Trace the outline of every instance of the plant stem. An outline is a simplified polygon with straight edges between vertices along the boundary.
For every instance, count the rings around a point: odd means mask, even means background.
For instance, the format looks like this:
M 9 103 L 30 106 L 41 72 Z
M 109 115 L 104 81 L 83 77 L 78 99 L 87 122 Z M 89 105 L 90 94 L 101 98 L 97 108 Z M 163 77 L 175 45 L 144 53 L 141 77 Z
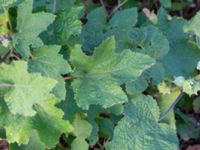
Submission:
M 0 83 L 0 88 L 12 87 L 13 85 L 12 84 L 4 83 Z
M 159 120 L 159 122 L 165 119 L 170 111 L 174 109 L 175 106 L 179 101 L 182 97 L 183 95 L 183 91 L 181 91 L 181 93 L 179 95 L 170 106 L 160 117 Z

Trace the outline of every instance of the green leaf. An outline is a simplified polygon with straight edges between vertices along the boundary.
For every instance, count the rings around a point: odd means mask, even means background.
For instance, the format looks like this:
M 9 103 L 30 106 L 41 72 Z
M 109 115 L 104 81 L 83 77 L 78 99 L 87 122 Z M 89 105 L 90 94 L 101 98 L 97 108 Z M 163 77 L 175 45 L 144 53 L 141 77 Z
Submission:
M 54 24 L 54 28 L 55 38 L 58 42 L 58 43 L 63 45 L 67 43 L 67 42 L 71 36 L 75 36 L 80 34 L 82 29 L 82 24 L 80 20 L 79 19 L 80 14 L 83 9 L 82 7 L 72 7 L 69 12 L 64 12 L 59 14 L 56 19 Z
M 33 123 L 34 128 L 39 131 L 38 133 L 42 142 L 46 144 L 49 147 L 53 147 L 58 141 L 62 133 L 70 132 L 74 129 L 73 128 L 69 123 L 69 122 L 62 119 L 62 118 L 64 114 L 61 110 L 55 107 L 55 106 L 59 101 L 59 100 L 55 98 L 56 97 L 52 95 L 47 98 L 39 103 L 35 106 L 35 109 L 37 113 L 35 117 L 33 119 L 34 122 Z M 48 124 L 48 129 L 47 127 Z
M 9 33 L 9 30 L 7 24 L 9 20 L 9 15 L 8 11 L 5 11 L 1 13 L 0 11 L 0 34 L 4 35 Z M 2 44 L 2 39 L 1 42 Z
M 6 8 L 6 9 L 10 7 L 14 6 L 22 2 L 24 0 L 2 0 L 0 3 L 1 3 L 0 8 L 0 12 L 1 10 Z
M 56 2 L 47 0 L 46 3 L 46 7 L 47 7 L 54 12 L 67 11 L 69 11 L 74 4 L 76 0 L 67 0 L 69 1 L 63 0 L 56 0 Z
M 78 114 L 74 117 L 76 118 L 74 119 L 72 124 L 73 124 L 74 129 L 72 133 L 74 133 L 72 134 L 79 138 L 83 138 L 84 139 L 90 136 L 92 129 L 92 127 L 90 123 L 85 120 L 81 119 L 81 118 Z
M 155 100 L 153 100 L 153 98 L 149 96 L 145 96 L 141 95 L 141 96 L 136 97 L 128 103 L 125 107 L 125 117 L 119 122 L 114 131 L 114 134 L 113 139 L 111 142 L 111 149 L 114 150 L 129 150 L 133 149 L 138 150 L 136 149 L 149 150 L 167 150 L 171 149 L 175 150 L 177 148 L 178 144 L 178 140 L 176 136 L 176 131 L 168 125 L 164 123 L 158 123 L 158 119 L 160 114 L 159 109 L 157 105 Z
M 200 55 L 200 49 L 196 44 L 191 42 L 188 38 L 188 34 L 184 33 L 183 29 L 186 24 L 186 21 L 182 19 L 177 18 L 173 18 L 170 22 L 166 22 L 166 21 L 163 17 L 159 19 L 159 27 L 163 32 L 166 36 L 170 44 L 170 51 L 161 61 L 166 71 L 166 73 L 169 77 L 178 76 L 182 76 L 189 77 L 192 72 L 196 69 L 197 62 L 199 61 Z M 183 66 L 183 62 L 189 62 L 184 64 Z
M 128 33 L 129 35 L 130 47 L 132 50 L 140 52 L 148 55 L 159 60 L 160 60 L 168 53 L 169 49 L 169 43 L 167 39 L 163 34 L 157 27 L 151 25 L 147 25 L 149 26 L 139 28 L 135 28 L 129 31 Z
M 167 8 L 171 8 L 171 4 L 172 6 L 171 1 L 172 0 L 159 0 L 162 5 Z
M 104 11 L 104 8 L 100 7 L 101 8 L 98 8 L 89 13 L 87 17 L 88 19 L 87 23 L 83 26 L 82 33 L 81 35 L 83 39 L 83 46 L 84 50 L 89 51 L 93 51 L 94 47 L 97 47 L 104 39 L 104 31 L 106 31 L 106 19 Z
M 80 15 L 83 9 L 83 7 L 79 7 L 76 6 L 72 7 L 67 11 L 66 10 L 58 13 L 56 18 L 54 22 L 51 26 L 49 26 L 48 30 L 41 35 L 41 37 L 46 44 L 55 44 L 64 45 L 69 44 L 69 40 L 74 37 L 80 34 L 82 29 L 82 24 L 80 20 Z M 67 4 L 66 4 L 67 6 L 69 5 Z
M 73 116 L 74 116 L 75 113 L 80 112 L 81 112 L 81 110 L 76 104 L 76 102 L 74 98 L 74 94 L 71 86 L 67 84 L 67 92 L 65 100 L 63 101 L 59 104 L 59 108 L 61 108 L 64 112 L 64 119 L 69 120 L 71 121 Z
M 88 150 L 89 146 L 88 144 L 84 139 L 77 137 L 78 138 L 74 139 L 71 145 L 71 150 Z
M 18 4 L 17 15 L 18 13 L 17 20 L 17 31 L 13 36 L 13 45 L 16 49 L 22 56 L 24 58 L 28 58 L 30 54 L 30 46 L 35 47 L 37 47 L 43 44 L 42 40 L 38 37 L 40 33 L 41 33 L 54 21 L 55 17 L 55 16 L 49 13 L 42 12 L 38 13 L 32 13 L 33 4 L 33 0 L 25 0 L 24 2 L 19 5 Z
M 73 121 L 74 131 L 72 132 L 75 137 L 76 135 L 76 137 L 73 141 L 71 145 L 72 150 L 88 150 L 89 145 L 88 144 L 85 140 L 85 139 L 89 137 L 92 131 L 92 127 L 90 123 L 85 120 L 81 119 L 81 115 L 80 117 L 77 113 Z
M 28 65 L 29 69 L 28 67 L 29 72 L 39 72 L 44 76 L 50 77 L 57 80 L 58 82 L 55 88 L 54 87 L 54 92 L 57 97 L 61 99 L 63 99 L 65 98 L 65 94 L 66 92 L 64 79 L 60 76 L 71 72 L 71 68 L 69 64 L 68 63 L 59 52 L 61 48 L 60 46 L 54 45 L 50 45 L 48 46 L 43 46 L 37 49 L 32 52 L 32 59 L 29 60 Z
M 129 8 L 118 12 L 115 14 L 114 14 L 109 23 L 108 31 L 106 37 L 113 35 L 115 36 L 116 42 L 116 50 L 120 52 L 125 48 L 129 48 L 125 46 L 127 46 L 128 35 L 127 32 L 135 26 L 137 22 L 137 18 L 138 16 L 137 12 L 137 8 Z M 127 18 L 128 15 L 128 20 Z
M 0 46 L 0 57 L 2 57 L 6 55 L 9 51 L 9 49 L 1 45 Z
M 82 108 L 83 109 L 89 109 L 89 106 L 93 104 L 98 104 L 102 106 L 103 108 L 107 108 L 112 106 L 116 104 L 120 104 L 125 102 L 127 101 L 127 97 L 119 85 L 115 82 L 111 80 L 111 81 L 108 79 L 102 79 L 104 80 L 99 79 L 95 79 L 89 78 L 90 79 L 84 78 L 86 79 L 77 79 L 72 83 L 73 89 L 75 93 L 75 98 L 78 106 Z
M 34 104 L 38 103 L 40 101 L 49 94 L 55 85 L 56 81 L 50 78 L 44 77 L 37 73 L 31 74 L 27 72 L 27 63 L 23 61 L 17 61 L 10 64 L 12 65 L 1 64 L 0 67 L 1 72 L 0 73 L 0 83 L 5 83 L 11 88 L 5 93 L 4 98 L 8 106 L 10 111 L 14 114 L 18 114 L 26 116 L 31 116 L 35 115 L 36 111 L 32 108 Z M 20 108 L 19 106 L 20 103 Z
M 185 28 L 186 33 L 187 31 L 191 31 L 195 33 L 196 35 L 200 37 L 200 12 L 198 12 L 188 23 Z
M 128 37 L 127 33 L 130 29 L 136 25 L 137 21 L 137 9 L 135 8 L 131 8 L 120 11 L 114 14 L 113 16 L 107 24 L 106 19 L 106 17 L 103 8 L 97 8 L 88 15 L 88 21 L 84 27 L 83 28 L 82 33 L 83 41 L 84 39 L 83 46 L 84 50 L 89 52 L 93 51 L 95 47 L 99 45 L 102 41 L 111 36 L 114 35 L 116 40 L 116 50 L 118 51 L 122 51 L 127 43 Z M 127 19 L 127 16 L 129 16 L 129 19 Z
M 39 136 L 40 141 L 48 148 L 52 148 L 58 141 L 62 133 L 70 132 L 74 129 L 73 128 L 69 123 L 69 122 L 62 119 L 64 113 L 59 109 L 54 106 L 60 101 L 54 97 L 56 96 L 50 95 L 49 95 L 41 101 L 34 105 L 34 108 L 36 112 L 36 115 L 31 117 L 26 117 L 18 115 L 13 115 L 9 110 L 6 105 L 1 100 L 0 125 L 1 127 L 5 128 L 7 140 L 11 143 L 17 142 L 19 145 L 22 144 L 28 144 L 29 140 L 29 137 L 32 137 L 32 131 L 36 131 Z
M 177 77 L 174 82 L 176 85 L 182 88 L 183 92 L 187 93 L 189 96 L 194 95 L 198 95 L 198 91 L 200 91 L 200 81 L 192 78 L 190 79 L 185 80 L 184 78 L 178 77 Z M 179 79 L 181 78 L 182 80 Z
M 100 132 L 99 130 L 100 137 L 111 138 L 113 133 L 114 128 L 114 124 L 111 119 L 105 118 L 101 119 L 98 120 L 98 124 L 100 129 L 99 128 Z
M 148 86 L 148 84 L 146 80 L 145 80 L 143 76 L 140 77 L 136 80 L 132 82 L 126 84 L 126 90 L 129 95 L 140 95 L 144 90 L 145 92 L 145 90 Z
M 100 46 L 95 49 L 93 56 L 86 56 L 81 50 L 79 45 L 72 49 L 70 61 L 74 66 L 75 70 L 72 75 L 78 78 L 72 82 L 72 86 L 75 93 L 75 98 L 78 106 L 84 109 L 88 109 L 90 104 L 98 104 L 106 108 L 113 106 L 113 105 L 123 103 L 127 101 L 127 97 L 119 85 L 124 83 L 129 82 L 138 78 L 144 70 L 152 66 L 155 61 L 150 57 L 146 55 L 138 53 L 131 52 L 129 49 L 120 54 L 115 54 L 115 41 L 113 37 L 111 37 L 104 41 Z
M 41 142 L 39 137 L 36 131 L 33 131 L 31 134 L 29 141 L 27 145 L 20 145 L 20 146 L 16 144 L 10 144 L 10 150 L 34 150 L 32 149 L 37 150 L 44 150 L 46 148 L 44 144 Z

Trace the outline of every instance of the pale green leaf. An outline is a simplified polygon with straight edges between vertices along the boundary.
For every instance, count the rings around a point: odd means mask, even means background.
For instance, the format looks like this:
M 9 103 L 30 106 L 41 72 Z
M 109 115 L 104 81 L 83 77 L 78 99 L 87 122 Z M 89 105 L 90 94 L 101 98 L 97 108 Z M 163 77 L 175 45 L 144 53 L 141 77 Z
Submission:
M 187 32 L 190 31 L 194 33 L 198 36 L 200 37 L 200 12 L 198 12 L 188 23 L 185 28 L 186 33 Z
M 31 116 L 35 115 L 36 112 L 32 108 L 34 104 L 38 103 L 40 101 L 49 94 L 56 84 L 56 80 L 50 79 L 52 78 L 43 77 L 39 74 L 37 73 L 31 74 L 27 72 L 27 63 L 23 61 L 17 61 L 10 64 L 12 65 L 1 64 L 0 67 L 1 72 L 0 73 L 0 83 L 3 83 L 10 84 L 10 90 L 9 90 L 5 93 L 4 98 L 10 110 L 13 114 L 18 114 L 26 116 Z
M 92 128 L 91 124 L 87 121 L 80 118 L 82 117 L 77 114 L 75 117 L 75 119 L 74 119 L 72 124 L 74 128 L 73 132 L 72 132 L 76 137 L 84 139 L 90 136 L 92 129 Z
M 54 106 L 60 101 L 54 96 L 53 95 L 49 95 L 40 102 L 33 106 L 36 112 L 36 115 L 31 117 L 26 117 L 12 114 L 7 107 L 2 101 L 1 103 L 0 122 L 0 126 L 6 129 L 6 136 L 7 140 L 11 143 L 17 142 L 19 145 L 22 144 L 29 144 L 34 141 L 30 140 L 30 143 L 29 143 L 29 138 L 33 137 L 32 136 L 32 132 L 37 130 L 37 133 L 41 142 L 40 143 L 46 147 L 51 148 L 57 144 L 62 133 L 70 132 L 74 129 L 73 128 L 69 122 L 62 119 L 64 113 L 59 109 Z
M 36 105 L 35 104 L 35 109 L 37 113 L 35 117 L 33 119 L 33 128 L 37 130 L 41 140 L 48 148 L 52 147 L 56 144 L 57 144 L 62 133 L 67 133 L 72 131 L 73 129 L 72 125 L 67 121 L 63 120 L 62 118 L 64 114 L 63 111 L 55 107 L 55 105 L 60 101 L 54 97 L 56 96 L 51 95 Z
M 71 150 L 88 150 L 89 146 L 88 143 L 83 139 L 78 137 L 74 139 L 71 145 Z

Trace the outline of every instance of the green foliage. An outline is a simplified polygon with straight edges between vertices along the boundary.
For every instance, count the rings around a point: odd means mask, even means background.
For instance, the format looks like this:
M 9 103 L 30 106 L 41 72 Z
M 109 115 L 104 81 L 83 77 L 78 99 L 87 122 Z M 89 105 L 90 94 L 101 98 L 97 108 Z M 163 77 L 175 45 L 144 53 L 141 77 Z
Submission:
M 200 18 L 200 13 L 198 13 L 194 16 L 196 17 L 194 17 L 190 20 L 185 28 L 186 33 L 188 31 L 190 31 L 194 33 L 198 36 L 200 37 L 199 26 L 200 28 L 200 20 L 199 22 Z
M 168 125 L 164 123 L 158 123 L 158 119 L 160 114 L 159 109 L 155 101 L 149 96 L 145 96 L 141 95 L 141 96 L 136 97 L 128 103 L 126 104 L 125 109 L 125 116 L 118 124 L 114 131 L 114 136 L 112 141 L 110 147 L 111 150 L 119 150 L 123 149 L 126 150 L 135 149 L 135 150 L 139 149 L 152 150 L 150 149 L 158 150 L 163 149 L 161 150 L 176 149 L 178 141 L 175 135 L 175 130 Z
M 120 85 L 135 79 L 146 69 L 150 67 L 154 64 L 154 60 L 148 56 L 138 53 L 131 52 L 129 49 L 119 54 L 115 54 L 115 41 L 113 37 L 111 37 L 104 41 L 99 47 L 95 48 L 94 53 L 92 57 L 87 56 L 81 51 L 80 46 L 76 46 L 75 49 L 72 49 L 71 58 L 71 62 L 74 66 L 75 70 L 73 75 L 79 79 L 72 82 L 72 86 L 74 90 L 75 94 L 75 98 L 77 102 L 77 105 L 84 109 L 88 109 L 90 104 L 98 104 L 105 108 L 118 104 L 126 102 L 127 98 L 125 94 L 119 86 Z M 89 93 L 86 95 L 85 93 Z
M 32 59 L 28 61 L 28 68 L 29 72 L 38 72 L 42 74 L 44 76 L 50 77 L 57 80 L 58 83 L 54 89 L 54 94 L 59 98 L 64 99 L 65 97 L 66 90 L 65 89 L 65 84 L 64 80 L 61 76 L 61 74 L 63 75 L 68 73 L 71 72 L 71 68 L 67 61 L 65 60 L 61 54 L 59 54 L 61 47 L 56 45 L 50 45 L 48 46 L 43 46 L 39 48 L 32 51 Z M 49 53 L 48 54 L 48 55 L 45 54 Z
M 17 51 L 21 54 L 23 58 L 28 58 L 30 55 L 30 46 L 35 47 L 42 45 L 42 40 L 37 36 L 42 32 L 54 21 L 55 17 L 54 15 L 47 13 L 42 12 L 33 14 L 32 11 L 33 0 L 25 0 L 22 4 L 18 5 L 18 9 L 17 16 L 18 14 L 17 21 L 17 31 L 13 36 L 13 44 Z
M 154 21 L 147 17 L 135 7 L 140 5 L 138 1 L 129 1 L 118 9 L 121 4 L 116 5 L 112 10 L 106 11 L 104 7 L 99 7 L 100 4 L 94 4 L 90 1 L 84 3 L 78 0 L 9 0 L 0 6 L 3 11 L 0 15 L 0 128 L 0 138 L 4 138 L 9 142 L 11 150 L 44 150 L 48 149 L 63 150 L 69 149 L 76 150 L 85 150 L 97 148 L 115 150 L 173 150 L 178 149 L 177 132 L 182 139 L 199 138 L 199 131 L 187 116 L 173 108 L 177 97 L 181 92 L 179 107 L 194 107 L 195 113 L 199 113 L 199 100 L 198 93 L 200 89 L 199 67 L 200 55 L 200 47 L 198 41 L 199 35 L 199 12 L 192 20 L 187 21 L 179 17 L 169 18 L 165 8 L 172 8 L 175 2 L 160 0 L 162 7 L 154 17 Z M 159 119 L 167 112 L 165 119 Z M 180 104 L 186 101 L 191 105 Z M 106 6 L 110 3 L 104 0 Z M 191 112 L 190 108 L 185 112 Z
M 44 78 L 39 74 L 29 74 L 27 71 L 27 63 L 23 61 L 16 61 L 10 65 L 2 64 L 0 68 L 1 70 L 0 76 L 1 76 L 0 82 L 3 83 L 9 87 L 8 92 L 5 93 L 4 98 L 8 106 L 10 111 L 14 114 L 18 114 L 26 116 L 34 116 L 36 112 L 32 109 L 33 105 L 40 101 L 45 97 L 50 94 L 51 90 L 52 90 L 56 83 L 56 81 L 50 78 Z M 20 103 L 20 107 L 17 107 L 19 103 Z

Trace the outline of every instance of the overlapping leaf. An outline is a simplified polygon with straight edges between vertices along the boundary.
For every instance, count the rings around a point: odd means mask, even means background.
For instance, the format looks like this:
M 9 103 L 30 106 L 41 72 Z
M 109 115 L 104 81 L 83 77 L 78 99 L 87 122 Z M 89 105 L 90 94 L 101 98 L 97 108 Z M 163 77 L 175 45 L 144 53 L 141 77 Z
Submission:
M 30 72 L 39 72 L 44 76 L 50 77 L 56 79 L 58 82 L 54 90 L 55 95 L 59 98 L 64 99 L 65 97 L 66 90 L 65 89 L 65 84 L 64 79 L 60 76 L 69 73 L 71 70 L 71 68 L 67 61 L 65 60 L 59 52 L 61 47 L 59 46 L 54 45 L 50 45 L 48 46 L 43 46 L 37 49 L 32 52 L 32 58 L 28 63 L 28 68 Z
M 30 138 L 32 136 L 32 132 L 36 130 L 40 140 L 45 146 L 46 147 L 50 148 L 54 146 L 58 141 L 61 134 L 66 132 L 70 132 L 74 129 L 73 128 L 69 123 L 69 122 L 62 119 L 63 113 L 60 109 L 56 108 L 55 105 L 60 101 L 54 97 L 56 96 L 50 95 L 49 95 L 41 101 L 34 105 L 34 110 L 36 111 L 36 115 L 32 117 L 27 117 L 19 115 L 13 115 L 7 107 L 5 103 L 4 104 L 1 97 L 1 99 L 0 126 L 4 128 L 5 128 L 8 141 L 11 143 L 17 142 L 19 144 L 28 144 L 29 140 L 29 136 Z
M 92 129 L 92 127 L 90 123 L 85 120 L 81 119 L 82 118 L 78 115 L 76 115 L 74 120 L 73 123 L 74 129 L 73 134 L 77 137 L 73 140 L 72 145 L 72 150 L 82 149 L 83 150 L 88 150 L 89 146 L 88 144 L 85 140 L 86 138 L 90 136 Z
M 158 150 L 163 149 L 161 150 L 176 149 L 177 147 L 178 141 L 176 135 L 176 131 L 168 125 L 164 123 L 158 123 L 158 119 L 160 114 L 159 109 L 155 101 L 149 96 L 145 96 L 141 95 L 141 96 L 136 97 L 127 104 L 125 108 L 125 116 L 119 123 L 115 129 L 114 134 L 113 140 L 112 141 L 110 147 L 111 150 L 130 150 L 134 149 L 135 150 L 139 149 L 148 150 Z
M 53 14 L 43 12 L 37 13 L 32 13 L 33 4 L 33 0 L 25 0 L 24 2 L 19 5 L 18 4 L 17 19 L 17 31 L 13 36 L 13 45 L 16 49 L 22 56 L 24 58 L 28 58 L 30 54 L 30 46 L 35 47 L 42 45 L 42 40 L 38 37 L 41 32 L 45 31 L 46 28 L 54 21 L 55 17 Z
M 98 104 L 106 108 L 118 104 L 122 103 L 127 101 L 127 98 L 125 94 L 122 90 L 120 86 L 122 84 L 134 80 L 141 75 L 144 70 L 150 67 L 155 63 L 153 59 L 146 55 L 138 53 L 132 52 L 129 50 L 124 51 L 124 52 L 119 54 L 115 54 L 115 41 L 113 37 L 111 37 L 104 41 L 100 46 L 96 48 L 92 57 L 85 55 L 81 50 L 80 46 L 77 46 L 72 50 L 70 59 L 72 64 L 74 65 L 75 71 L 72 75 L 77 79 L 72 82 L 73 89 L 75 93 L 75 98 L 78 105 L 79 106 L 84 109 L 88 109 L 91 104 Z
M 13 63 L 12 64 L 12 65 L 1 64 L 0 67 L 1 72 L 0 73 L 0 83 L 6 84 L 10 89 L 5 93 L 4 98 L 7 104 L 10 111 L 14 114 L 18 114 L 26 116 L 31 116 L 35 115 L 36 111 L 32 109 L 33 105 L 39 102 L 45 97 L 49 94 L 54 87 L 57 81 L 50 78 L 47 78 L 41 76 L 41 75 L 37 73 L 31 74 L 27 72 L 27 63 L 23 61 L 17 61 Z
M 106 17 L 103 8 L 97 8 L 97 9 L 91 12 L 88 16 L 88 20 L 87 24 L 83 27 L 82 36 L 84 40 L 83 45 L 85 51 L 93 51 L 95 47 L 99 45 L 103 40 L 110 36 L 114 35 L 116 40 L 116 50 L 119 51 L 123 50 L 127 46 L 128 34 L 127 35 L 128 30 L 132 28 L 137 22 L 137 10 L 136 8 L 132 8 L 117 12 L 117 13 L 113 15 L 113 16 L 107 24 L 106 19 Z M 129 19 L 125 18 L 129 15 Z
M 81 21 L 79 20 L 81 12 L 82 12 L 83 8 L 80 6 L 73 6 L 72 4 L 72 6 L 67 9 L 68 10 L 64 9 L 63 11 L 59 11 L 55 20 L 53 24 L 49 27 L 47 31 L 42 34 L 41 37 L 43 40 L 45 44 L 54 44 L 65 45 L 69 44 L 70 38 L 71 40 L 74 36 L 75 37 L 81 33 L 82 25 Z M 68 1 L 66 5 L 68 8 Z
M 199 22 L 200 18 L 200 12 L 198 12 L 188 23 L 185 28 L 185 31 L 190 31 L 194 33 L 198 36 L 200 37 L 200 20 Z
M 185 24 L 186 26 L 186 21 L 182 19 L 176 18 L 175 17 L 170 21 L 167 20 L 166 12 L 161 9 L 159 15 L 159 19 L 158 26 L 163 32 L 166 36 L 170 44 L 170 50 L 168 54 L 163 58 L 162 63 L 163 64 L 167 74 L 169 77 L 178 76 L 182 76 L 189 77 L 191 73 L 195 70 L 197 62 L 199 61 L 200 55 L 200 48 L 194 43 L 189 41 L 188 34 L 183 31 Z M 188 62 L 183 64 L 183 62 Z

